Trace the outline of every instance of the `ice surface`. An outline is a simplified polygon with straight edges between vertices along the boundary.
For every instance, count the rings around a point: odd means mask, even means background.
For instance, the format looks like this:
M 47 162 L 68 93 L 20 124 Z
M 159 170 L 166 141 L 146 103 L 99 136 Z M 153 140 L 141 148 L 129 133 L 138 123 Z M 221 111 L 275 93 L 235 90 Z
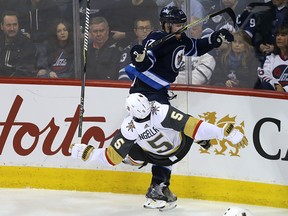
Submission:
M 143 204 L 145 200 L 144 195 L 134 195 L 107 193 L 70 191 L 32 189 L 0 189 L 0 216 L 70 216 L 124 216 L 154 216 L 163 215 L 192 216 L 222 216 L 224 212 L 228 207 L 235 206 L 248 209 L 256 216 L 288 216 L 288 209 L 283 209 L 240 204 L 198 200 L 178 198 L 178 207 L 170 211 L 160 212 L 158 210 L 144 209 Z

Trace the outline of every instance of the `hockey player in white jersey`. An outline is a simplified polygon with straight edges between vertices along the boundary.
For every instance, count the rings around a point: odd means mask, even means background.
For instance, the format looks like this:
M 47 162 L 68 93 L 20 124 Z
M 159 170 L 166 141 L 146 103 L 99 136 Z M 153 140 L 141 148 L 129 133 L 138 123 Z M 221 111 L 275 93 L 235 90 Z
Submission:
M 129 114 L 123 121 L 120 130 L 114 137 L 109 147 L 105 148 L 97 149 L 90 145 L 82 144 L 71 144 L 71 157 L 89 161 L 108 166 L 114 166 L 123 162 L 129 164 L 142 166 L 148 163 L 163 166 L 170 166 L 180 161 L 188 152 L 194 140 L 226 139 L 239 147 L 245 147 L 248 143 L 246 137 L 238 130 L 234 128 L 233 124 L 228 124 L 221 128 L 193 117 L 167 104 L 161 104 L 155 101 L 149 102 L 147 98 L 141 93 L 134 93 L 129 95 L 126 101 L 126 108 Z M 176 206 L 176 197 L 171 192 L 165 182 L 150 187 L 150 191 L 146 194 L 147 200 L 144 207 L 163 209 L 168 209 Z

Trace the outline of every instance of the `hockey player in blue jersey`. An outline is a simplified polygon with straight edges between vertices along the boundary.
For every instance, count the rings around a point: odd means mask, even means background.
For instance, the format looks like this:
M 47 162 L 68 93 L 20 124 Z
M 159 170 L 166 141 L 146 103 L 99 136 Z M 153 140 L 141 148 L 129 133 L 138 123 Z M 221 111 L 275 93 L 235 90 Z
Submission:
M 147 50 L 147 47 L 156 41 L 166 36 L 167 34 L 174 33 L 185 25 L 187 18 L 184 12 L 176 7 L 164 7 L 160 13 L 160 22 L 162 27 L 162 31 L 152 31 L 144 40 L 141 45 L 135 45 L 130 51 L 132 63 L 125 68 L 127 73 L 134 81 L 129 93 L 140 92 L 146 96 L 150 101 L 155 100 L 161 103 L 169 104 L 168 88 L 170 88 L 170 84 L 174 82 L 179 72 L 184 56 L 200 56 L 221 45 L 224 40 L 229 42 L 233 40 L 233 36 L 227 29 L 222 29 L 211 34 L 206 38 L 199 39 L 189 38 L 184 32 Z
M 135 45 L 130 52 L 132 64 L 129 64 L 125 69 L 133 83 L 129 93 L 141 93 L 147 97 L 150 102 L 154 100 L 164 104 L 170 104 L 169 100 L 168 89 L 170 88 L 170 84 L 174 82 L 182 65 L 184 56 L 200 56 L 221 45 L 223 41 L 233 41 L 233 36 L 228 30 L 224 29 L 214 32 L 204 39 L 198 39 L 190 38 L 184 33 L 179 34 L 174 37 L 151 48 L 147 49 L 152 43 L 164 37 L 169 34 L 176 32 L 184 26 L 187 20 L 187 18 L 184 12 L 176 7 L 172 6 L 173 7 L 164 7 L 160 13 L 160 22 L 162 27 L 162 31 L 153 31 L 143 40 L 142 45 Z M 143 207 L 154 208 L 150 201 L 158 199 L 153 192 L 154 188 L 164 182 L 167 187 L 168 194 L 172 196 L 167 196 L 168 202 L 175 202 L 177 198 L 169 189 L 171 170 L 171 166 L 164 166 L 152 165 L 152 180 L 149 188 L 146 194 L 147 200 Z M 209 140 L 199 141 L 204 148 L 209 148 L 210 144 Z

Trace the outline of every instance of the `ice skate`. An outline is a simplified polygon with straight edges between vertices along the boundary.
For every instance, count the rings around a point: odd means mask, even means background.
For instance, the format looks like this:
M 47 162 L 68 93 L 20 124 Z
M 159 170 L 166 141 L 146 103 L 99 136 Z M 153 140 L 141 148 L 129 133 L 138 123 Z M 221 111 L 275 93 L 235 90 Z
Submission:
M 172 209 L 176 207 L 177 205 L 176 200 L 178 199 L 177 198 L 164 183 L 159 184 L 161 185 L 153 184 L 155 185 L 150 185 L 146 194 L 146 201 L 144 204 L 144 208 L 151 209 L 159 209 L 159 211 L 164 211 Z

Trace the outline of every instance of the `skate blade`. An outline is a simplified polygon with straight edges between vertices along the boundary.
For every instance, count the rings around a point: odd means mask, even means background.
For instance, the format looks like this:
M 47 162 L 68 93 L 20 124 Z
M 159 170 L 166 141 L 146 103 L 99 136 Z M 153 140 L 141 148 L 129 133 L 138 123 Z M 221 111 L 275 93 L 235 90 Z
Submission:
M 160 209 L 165 207 L 166 203 L 166 201 L 160 200 L 156 200 L 150 199 L 148 198 L 144 204 L 143 207 L 147 209 Z
M 147 209 L 157 209 L 162 212 L 163 211 L 168 211 L 174 209 L 177 205 L 176 201 L 174 202 L 165 202 L 167 201 L 157 200 L 147 199 L 147 200 L 143 207 Z
M 176 202 L 166 202 L 165 206 L 161 208 L 159 208 L 159 211 L 162 211 L 160 212 L 164 211 L 168 211 L 173 209 L 176 208 L 177 204 Z

